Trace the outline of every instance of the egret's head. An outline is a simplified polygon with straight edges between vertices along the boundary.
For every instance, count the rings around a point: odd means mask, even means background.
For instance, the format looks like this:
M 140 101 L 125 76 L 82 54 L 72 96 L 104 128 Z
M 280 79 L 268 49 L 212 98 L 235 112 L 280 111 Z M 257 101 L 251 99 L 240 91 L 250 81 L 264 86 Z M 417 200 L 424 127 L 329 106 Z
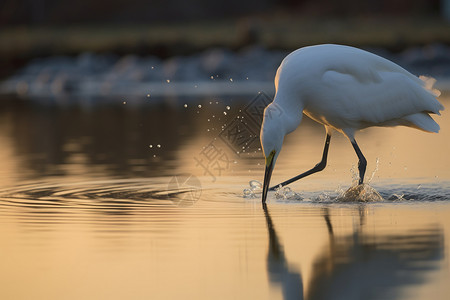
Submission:
M 269 188 L 270 180 L 277 158 L 281 150 L 284 137 L 286 133 L 283 122 L 282 123 L 283 118 L 281 109 L 276 104 L 272 103 L 265 109 L 263 122 L 261 130 L 261 143 L 265 158 L 265 172 L 262 197 L 262 202 L 266 202 L 267 193 Z

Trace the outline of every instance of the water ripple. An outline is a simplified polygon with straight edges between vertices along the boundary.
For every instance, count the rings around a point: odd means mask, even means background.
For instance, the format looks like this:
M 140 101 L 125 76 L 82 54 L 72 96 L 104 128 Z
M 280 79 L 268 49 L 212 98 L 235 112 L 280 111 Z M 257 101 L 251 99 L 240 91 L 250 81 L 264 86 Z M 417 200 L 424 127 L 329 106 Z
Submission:
M 138 208 L 141 210 L 149 209 L 176 204 L 180 197 L 189 192 L 189 189 L 168 189 L 167 183 L 157 182 L 152 179 L 125 179 L 120 180 L 110 180 L 67 183 L 51 182 L 47 182 L 31 183 L 3 189 L 0 190 L 0 206 L 3 210 L 26 209 L 48 214 L 51 213 L 64 213 L 73 212 L 78 210 L 89 211 L 100 211 L 119 214 Z

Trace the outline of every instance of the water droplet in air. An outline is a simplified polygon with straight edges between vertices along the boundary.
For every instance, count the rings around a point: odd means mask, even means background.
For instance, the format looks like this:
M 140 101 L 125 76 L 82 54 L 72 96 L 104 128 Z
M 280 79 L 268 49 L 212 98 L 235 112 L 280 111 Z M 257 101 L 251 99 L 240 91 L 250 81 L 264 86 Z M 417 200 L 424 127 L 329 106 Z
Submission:
M 168 83 L 170 83 L 170 80 L 168 79 L 165 81 Z
M 189 106 L 186 104 L 184 104 L 184 107 L 187 108 Z
M 149 148 L 153 148 L 153 144 L 152 146 L 150 143 Z
M 198 108 L 202 108 L 202 104 L 201 106 L 199 103 Z
M 223 112 L 224 115 L 227 115 L 227 112 Z
M 229 110 L 230 110 L 231 107 L 230 106 L 226 106 L 226 109 Z
M 150 94 L 147 94 L 147 98 L 151 97 L 150 96 Z
M 156 145 L 158 146 L 156 147 L 161 148 L 161 145 L 159 144 Z

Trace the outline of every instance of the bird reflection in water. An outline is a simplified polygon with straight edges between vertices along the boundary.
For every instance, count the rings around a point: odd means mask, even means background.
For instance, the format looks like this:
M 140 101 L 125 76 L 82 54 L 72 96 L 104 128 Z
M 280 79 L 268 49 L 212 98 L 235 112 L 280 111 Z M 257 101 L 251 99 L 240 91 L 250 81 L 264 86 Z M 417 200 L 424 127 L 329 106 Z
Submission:
M 333 228 L 331 215 L 328 207 L 323 208 L 323 217 L 327 227 L 329 238 L 329 243 L 326 247 L 317 257 L 313 264 L 311 279 L 307 284 L 307 293 L 304 293 L 304 287 L 300 270 L 296 270 L 290 265 L 279 240 L 267 206 L 263 202 L 263 206 L 269 237 L 269 247 L 267 257 L 267 268 L 270 282 L 272 286 L 281 286 L 283 299 L 376 299 L 402 299 L 401 288 L 406 288 L 412 284 L 416 285 L 426 281 L 425 272 L 433 270 L 438 268 L 443 255 L 443 234 L 441 229 L 434 225 L 427 228 L 413 229 L 400 235 L 389 234 L 381 235 L 368 234 L 364 233 L 366 210 L 366 205 L 358 206 L 359 222 L 353 234 L 341 236 L 336 235 Z
M 266 203 L 262 204 L 265 215 L 269 237 L 269 250 L 267 256 L 267 263 L 268 273 L 271 284 L 276 285 L 281 285 L 283 295 L 283 299 L 303 299 L 303 287 L 301 273 L 290 267 L 286 259 L 283 248 L 278 238 L 270 215 Z

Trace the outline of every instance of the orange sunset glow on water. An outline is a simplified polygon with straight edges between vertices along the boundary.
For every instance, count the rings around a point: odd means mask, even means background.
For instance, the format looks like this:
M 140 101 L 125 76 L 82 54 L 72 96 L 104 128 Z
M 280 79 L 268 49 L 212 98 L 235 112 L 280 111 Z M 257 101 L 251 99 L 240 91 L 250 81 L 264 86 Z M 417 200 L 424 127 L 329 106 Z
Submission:
M 442 128 L 439 134 L 431 134 L 408 128 L 370 128 L 357 134 L 358 142 L 368 161 L 367 178 L 371 178 L 369 183 L 385 200 L 373 203 L 343 203 L 338 200 L 339 194 L 351 186 L 355 177 L 357 158 L 346 138 L 338 134 L 333 135 L 327 167 L 324 171 L 289 185 L 295 195 L 270 192 L 266 208 L 261 207 L 260 191 L 255 190 L 254 197 L 243 197 L 252 180 L 263 181 L 264 161 L 259 147 L 237 154 L 232 145 L 227 145 L 221 125 L 230 124 L 245 104 L 217 99 L 218 105 L 203 99 L 185 109 L 183 100 L 178 108 L 150 107 L 139 109 L 121 107 L 114 109 L 31 109 L 25 104 L 10 105 L 1 112 L 0 133 L 2 167 L 0 171 L 0 232 L 2 299 L 144 299 L 363 299 L 443 299 L 449 294 L 450 186 L 449 158 L 450 122 L 448 110 L 435 118 Z M 321 126 L 305 118 L 297 131 L 287 137 L 272 178 L 275 184 L 310 168 L 320 159 L 325 133 Z M 205 170 L 207 145 L 214 145 L 222 160 Z M 440 97 L 445 107 L 449 102 L 448 94 Z

